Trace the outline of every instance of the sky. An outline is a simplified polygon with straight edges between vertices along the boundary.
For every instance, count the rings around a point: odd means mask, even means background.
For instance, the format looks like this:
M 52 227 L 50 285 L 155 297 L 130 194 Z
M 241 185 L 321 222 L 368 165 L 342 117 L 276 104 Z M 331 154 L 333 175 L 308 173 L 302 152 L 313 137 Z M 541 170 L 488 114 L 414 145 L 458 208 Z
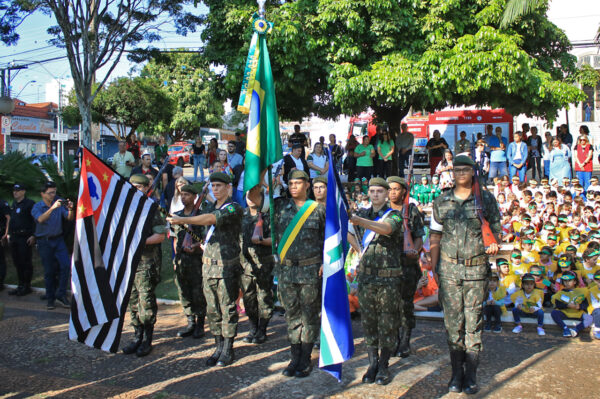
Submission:
M 66 55 L 64 51 L 48 44 L 50 37 L 46 32 L 47 27 L 54 25 L 53 17 L 48 16 L 38 13 L 30 17 L 18 30 L 21 38 L 16 46 L 7 46 L 0 43 L 0 67 L 4 67 L 8 63 L 12 61 L 18 64 L 58 57 Z M 551 0 L 548 16 L 551 20 L 566 32 L 570 40 L 574 43 L 593 40 L 600 24 L 600 0 Z M 12 82 L 12 97 L 17 96 L 25 102 L 32 103 L 45 100 L 46 84 L 55 79 L 69 79 L 71 75 L 67 58 L 47 63 L 31 65 L 27 70 L 22 70 Z M 184 48 L 196 48 L 201 46 L 200 36 L 199 32 L 190 34 L 186 37 L 180 36 L 172 32 L 166 32 L 162 40 L 153 44 L 161 49 Z M 118 65 L 111 75 L 110 80 L 122 76 L 127 76 L 135 67 L 139 70 L 140 66 L 129 62 L 126 57 L 122 57 Z M 198 6 L 197 13 L 207 12 L 204 6 Z M 102 76 L 106 72 L 101 70 L 98 76 Z

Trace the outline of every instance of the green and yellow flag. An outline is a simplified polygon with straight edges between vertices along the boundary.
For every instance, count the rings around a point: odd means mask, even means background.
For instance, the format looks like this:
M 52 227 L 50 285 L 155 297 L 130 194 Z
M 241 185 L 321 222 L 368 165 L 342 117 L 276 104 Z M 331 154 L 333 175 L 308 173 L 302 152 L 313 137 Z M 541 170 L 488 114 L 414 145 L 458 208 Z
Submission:
M 283 158 L 278 116 L 272 71 L 266 41 L 266 34 L 272 25 L 264 19 L 255 14 L 253 18 L 253 24 L 254 32 L 251 43 L 246 64 L 238 108 L 239 111 L 249 115 L 248 132 L 245 161 L 244 192 L 259 184 L 260 173 L 269 166 Z

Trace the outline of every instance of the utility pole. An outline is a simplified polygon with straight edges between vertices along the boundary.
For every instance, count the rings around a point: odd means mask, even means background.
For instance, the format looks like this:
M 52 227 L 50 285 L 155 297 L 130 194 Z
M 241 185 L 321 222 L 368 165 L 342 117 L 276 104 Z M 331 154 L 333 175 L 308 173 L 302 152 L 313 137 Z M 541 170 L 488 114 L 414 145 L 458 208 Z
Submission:
M 59 93 L 58 104 L 57 127 L 57 131 L 59 139 L 57 143 L 58 161 L 58 166 L 59 170 L 62 170 L 63 158 L 64 147 L 64 143 L 62 137 L 64 131 L 63 127 L 62 110 L 62 99 L 63 95 L 62 86 L 62 82 L 58 79 Z

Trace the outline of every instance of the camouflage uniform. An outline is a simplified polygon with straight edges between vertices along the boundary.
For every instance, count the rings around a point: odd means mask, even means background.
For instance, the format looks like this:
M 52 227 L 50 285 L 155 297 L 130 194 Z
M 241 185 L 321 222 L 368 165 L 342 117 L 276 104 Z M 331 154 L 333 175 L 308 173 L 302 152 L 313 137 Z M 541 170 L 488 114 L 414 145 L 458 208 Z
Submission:
M 320 324 L 319 313 L 321 309 L 321 290 L 322 280 L 319 276 L 319 271 L 322 264 L 322 255 L 324 242 L 325 220 L 325 209 L 320 203 L 307 219 L 287 252 L 285 259 L 277 266 L 276 271 L 278 278 L 278 294 L 282 304 L 286 311 L 285 315 L 288 328 L 288 338 L 291 344 L 310 343 L 315 343 L 320 333 Z M 277 237 L 280 238 L 299 210 L 292 198 L 279 198 L 274 201 L 275 208 L 274 212 Z
M 175 279 L 175 283 L 177 287 L 179 296 L 184 313 L 188 317 L 194 316 L 204 318 L 206 314 L 206 310 L 207 306 L 202 287 L 202 252 L 187 253 L 183 249 L 183 243 L 186 235 L 186 231 L 184 227 L 180 225 L 173 225 L 177 240 L 176 254 L 174 259 Z M 201 238 L 205 233 L 202 226 L 190 226 L 193 232 Z M 191 216 L 185 214 L 183 209 L 174 214 L 182 217 Z
M 418 258 L 410 258 L 402 255 L 403 277 L 401 292 L 400 313 L 400 324 L 403 329 L 414 329 L 416 323 L 414 313 L 414 296 L 418 282 L 422 275 L 419 263 Z M 413 240 L 423 237 L 425 234 L 423 216 L 415 204 L 409 203 L 408 224 Z M 398 247 L 403 248 L 403 233 Z M 402 231 L 404 230 L 402 225 Z
M 444 311 L 444 321 L 447 332 L 448 343 L 451 351 L 464 351 L 477 353 L 481 350 L 482 312 L 488 280 L 491 272 L 483 242 L 480 222 L 477 213 L 473 194 L 464 201 L 454 197 L 454 190 L 448 190 L 434 201 L 430 232 L 442 234 L 440 245 L 440 259 L 436 270 L 439 277 L 439 299 Z M 497 235 L 501 230 L 500 215 L 496 199 L 487 191 L 482 191 L 483 213 L 493 232 Z
M 274 304 L 272 288 L 273 284 L 273 269 L 274 259 L 271 253 L 271 246 L 268 246 L 252 243 L 252 236 L 258 219 L 258 215 L 251 215 L 249 208 L 245 208 L 243 213 L 242 226 L 240 237 L 242 248 L 241 257 L 241 261 L 243 272 L 240 277 L 240 286 L 242 290 L 245 310 L 254 331 L 258 326 L 259 320 L 261 320 L 261 326 L 272 318 Z M 262 214 L 263 224 L 263 237 L 266 238 L 270 237 L 269 221 L 269 214 Z
M 367 346 L 392 349 L 396 346 L 398 329 L 400 322 L 398 308 L 402 279 L 402 247 L 398 245 L 402 237 L 402 222 L 401 213 L 393 209 L 382 221 L 389 223 L 392 228 L 392 233 L 388 236 L 376 234 L 364 252 L 360 260 L 358 272 L 358 297 L 361 309 L 361 319 Z M 361 209 L 357 212 L 357 216 L 371 220 L 381 217 L 389 207 L 387 203 L 376 213 L 373 208 Z M 356 225 L 359 238 L 363 237 L 365 229 Z
M 157 285 L 160 281 L 161 268 L 162 262 L 161 244 L 153 244 L 151 245 L 145 245 L 140 261 L 135 274 L 128 306 L 131 318 L 131 326 L 138 327 L 154 325 L 156 321 L 157 305 L 155 291 Z M 153 234 L 164 234 L 166 231 L 166 222 L 157 209 L 152 222 L 148 226 L 151 231 L 147 231 L 144 237 L 149 237 Z
M 241 269 L 239 256 L 240 252 L 239 235 L 243 210 L 239 204 L 228 198 L 223 204 L 227 206 L 216 209 L 216 204 L 209 204 L 201 210 L 201 214 L 213 213 L 216 218 L 215 228 L 211 238 L 205 245 L 203 257 L 203 289 L 207 304 L 207 318 L 209 322 L 211 333 L 216 336 L 221 336 L 227 339 L 235 337 L 237 332 L 238 315 L 236 307 L 236 301 L 239 293 L 238 280 Z M 211 226 L 207 226 L 207 233 Z

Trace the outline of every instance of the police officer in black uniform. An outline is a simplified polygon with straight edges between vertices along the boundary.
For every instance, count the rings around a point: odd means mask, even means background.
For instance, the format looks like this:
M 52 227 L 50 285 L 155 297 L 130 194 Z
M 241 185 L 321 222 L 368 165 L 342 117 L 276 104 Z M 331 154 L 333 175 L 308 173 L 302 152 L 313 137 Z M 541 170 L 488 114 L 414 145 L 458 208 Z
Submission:
M 31 211 L 35 203 L 34 201 L 26 197 L 26 188 L 21 184 L 15 184 L 13 187 L 13 196 L 14 200 L 10 209 L 9 238 L 10 248 L 13 261 L 17 271 L 18 281 L 18 286 L 16 289 L 9 291 L 9 295 L 23 296 L 32 292 L 31 287 L 31 283 L 33 271 L 32 260 L 32 249 L 35 244 L 35 238 L 34 234 L 35 224 Z

